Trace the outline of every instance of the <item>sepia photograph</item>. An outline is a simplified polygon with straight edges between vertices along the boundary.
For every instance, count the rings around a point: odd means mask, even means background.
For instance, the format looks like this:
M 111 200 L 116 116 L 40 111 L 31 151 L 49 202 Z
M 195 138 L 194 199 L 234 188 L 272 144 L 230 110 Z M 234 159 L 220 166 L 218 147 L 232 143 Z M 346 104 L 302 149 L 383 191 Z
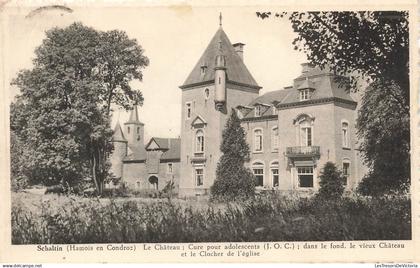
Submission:
M 8 160 L 10 179 L 10 245 L 38 245 L 39 251 L 60 251 L 61 244 L 108 244 L 117 243 L 117 247 L 132 247 L 136 243 L 160 243 L 158 247 L 183 247 L 181 243 L 285 242 L 338 241 L 337 248 L 345 245 L 339 241 L 381 241 L 378 248 L 404 248 L 404 241 L 412 240 L 410 109 L 410 11 L 402 9 L 372 10 L 295 10 L 278 7 L 191 6 L 187 5 L 95 7 L 73 6 L 69 4 L 30 5 L 12 8 L 2 18 L 4 58 L 7 66 L 4 72 L 6 92 Z

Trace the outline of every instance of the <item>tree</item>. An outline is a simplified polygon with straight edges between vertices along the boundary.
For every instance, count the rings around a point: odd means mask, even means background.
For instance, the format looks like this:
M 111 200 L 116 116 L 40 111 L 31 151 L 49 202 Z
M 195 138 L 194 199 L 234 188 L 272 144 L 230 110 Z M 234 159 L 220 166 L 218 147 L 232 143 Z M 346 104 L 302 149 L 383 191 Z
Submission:
M 357 121 L 358 135 L 365 138 L 361 140 L 360 148 L 366 155 L 365 160 L 370 169 L 359 185 L 358 190 L 363 194 L 373 195 L 380 194 L 394 190 L 406 190 L 410 180 L 410 133 L 409 122 L 410 120 L 408 108 L 401 105 L 403 96 L 397 84 L 389 81 L 378 81 L 368 87 L 362 101 L 361 107 Z
M 320 188 L 317 194 L 318 197 L 326 199 L 336 199 L 341 198 L 344 191 L 343 181 L 343 177 L 341 173 L 337 168 L 333 162 L 327 162 L 324 166 L 321 172 L 320 177 Z
M 377 181 L 365 184 L 367 188 L 382 183 L 387 184 L 379 188 L 375 186 L 371 193 L 377 190 L 381 192 L 397 188 L 410 181 L 409 151 L 410 137 L 407 133 L 409 129 L 409 49 L 408 12 L 404 11 L 362 11 L 360 12 L 301 12 L 283 13 L 257 12 L 257 16 L 263 18 L 272 17 L 288 17 L 297 36 L 293 42 L 294 49 L 304 51 L 311 63 L 322 68 L 329 67 L 341 78 L 346 77 L 350 78 L 348 83 L 349 89 L 356 91 L 360 88 L 361 84 L 367 81 L 371 86 L 365 92 L 359 113 L 358 128 L 358 135 L 361 142 L 360 149 L 365 161 L 369 165 L 370 171 L 366 178 Z M 400 124 L 401 129 L 395 131 L 395 124 Z M 377 122 L 383 122 L 382 127 L 378 126 Z
M 240 120 L 237 115 L 235 110 L 232 109 L 230 117 L 227 122 L 222 135 L 222 142 L 220 148 L 222 155 L 218 163 L 216 173 L 216 179 L 210 190 L 212 199 L 230 201 L 253 196 L 255 189 L 254 177 L 250 170 L 244 167 L 244 163 L 249 157 L 249 147 L 245 139 L 245 132 L 240 124 Z
M 143 55 L 143 50 L 134 39 L 129 39 L 125 32 L 117 31 L 101 32 L 77 22 L 65 28 L 54 28 L 46 32 L 46 37 L 36 50 L 32 70 L 22 70 L 12 83 L 20 89 L 20 94 L 12 105 L 11 114 L 11 128 L 31 152 L 26 164 L 31 173 L 32 180 L 41 181 L 46 184 L 60 184 L 72 187 L 89 176 L 100 194 L 108 174 L 109 164 L 107 157 L 113 148 L 110 142 L 112 131 L 110 127 L 111 108 L 113 104 L 129 109 L 134 104 L 141 103 L 143 99 L 140 91 L 131 88 L 129 84 L 133 79 L 142 80 L 142 69 L 148 65 L 148 58 Z

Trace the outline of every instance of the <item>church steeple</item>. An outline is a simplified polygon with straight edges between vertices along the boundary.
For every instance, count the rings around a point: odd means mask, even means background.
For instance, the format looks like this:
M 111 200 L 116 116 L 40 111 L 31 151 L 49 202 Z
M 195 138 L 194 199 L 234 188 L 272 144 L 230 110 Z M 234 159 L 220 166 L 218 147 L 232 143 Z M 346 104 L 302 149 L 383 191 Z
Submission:
M 138 105 L 134 105 L 133 109 L 131 111 L 129 119 L 124 125 L 125 125 L 125 131 L 127 138 L 129 147 L 130 146 L 136 147 L 140 147 L 144 146 L 144 124 L 139 120 L 138 109 Z
M 138 105 L 134 105 L 133 109 L 131 111 L 129 119 L 125 124 L 135 124 L 144 125 L 141 121 L 140 123 L 138 112 Z
M 220 11 L 219 18 L 219 27 L 222 28 L 222 14 Z

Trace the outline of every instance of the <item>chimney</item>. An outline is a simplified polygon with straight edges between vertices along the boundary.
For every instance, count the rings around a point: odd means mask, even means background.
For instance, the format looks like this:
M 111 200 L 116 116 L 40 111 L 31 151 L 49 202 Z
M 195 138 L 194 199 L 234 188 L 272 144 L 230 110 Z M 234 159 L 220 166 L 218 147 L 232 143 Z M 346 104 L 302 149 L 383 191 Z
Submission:
M 303 63 L 301 64 L 302 68 L 302 74 L 307 74 L 310 70 L 314 68 L 315 67 L 311 64 L 309 63 Z
M 239 42 L 234 44 L 233 45 L 233 46 L 235 50 L 235 51 L 237 54 L 241 59 L 243 62 L 243 51 L 245 44 Z

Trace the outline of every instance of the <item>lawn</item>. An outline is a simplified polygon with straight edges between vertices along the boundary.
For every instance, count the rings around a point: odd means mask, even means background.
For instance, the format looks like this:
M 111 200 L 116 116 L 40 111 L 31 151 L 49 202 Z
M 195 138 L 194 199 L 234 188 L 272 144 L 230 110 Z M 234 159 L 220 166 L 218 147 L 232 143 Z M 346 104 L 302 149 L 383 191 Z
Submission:
M 71 243 L 124 243 L 169 242 L 228 242 L 251 241 L 317 241 L 340 240 L 398 240 L 411 239 L 411 227 L 410 198 L 400 196 L 389 196 L 374 198 L 355 196 L 333 201 L 321 200 L 314 198 L 300 198 L 296 196 L 280 196 L 276 194 L 264 194 L 246 202 L 225 204 L 219 203 L 211 203 L 205 200 L 158 199 L 142 198 L 84 198 L 76 196 L 38 195 L 27 193 L 12 193 L 12 244 Z

